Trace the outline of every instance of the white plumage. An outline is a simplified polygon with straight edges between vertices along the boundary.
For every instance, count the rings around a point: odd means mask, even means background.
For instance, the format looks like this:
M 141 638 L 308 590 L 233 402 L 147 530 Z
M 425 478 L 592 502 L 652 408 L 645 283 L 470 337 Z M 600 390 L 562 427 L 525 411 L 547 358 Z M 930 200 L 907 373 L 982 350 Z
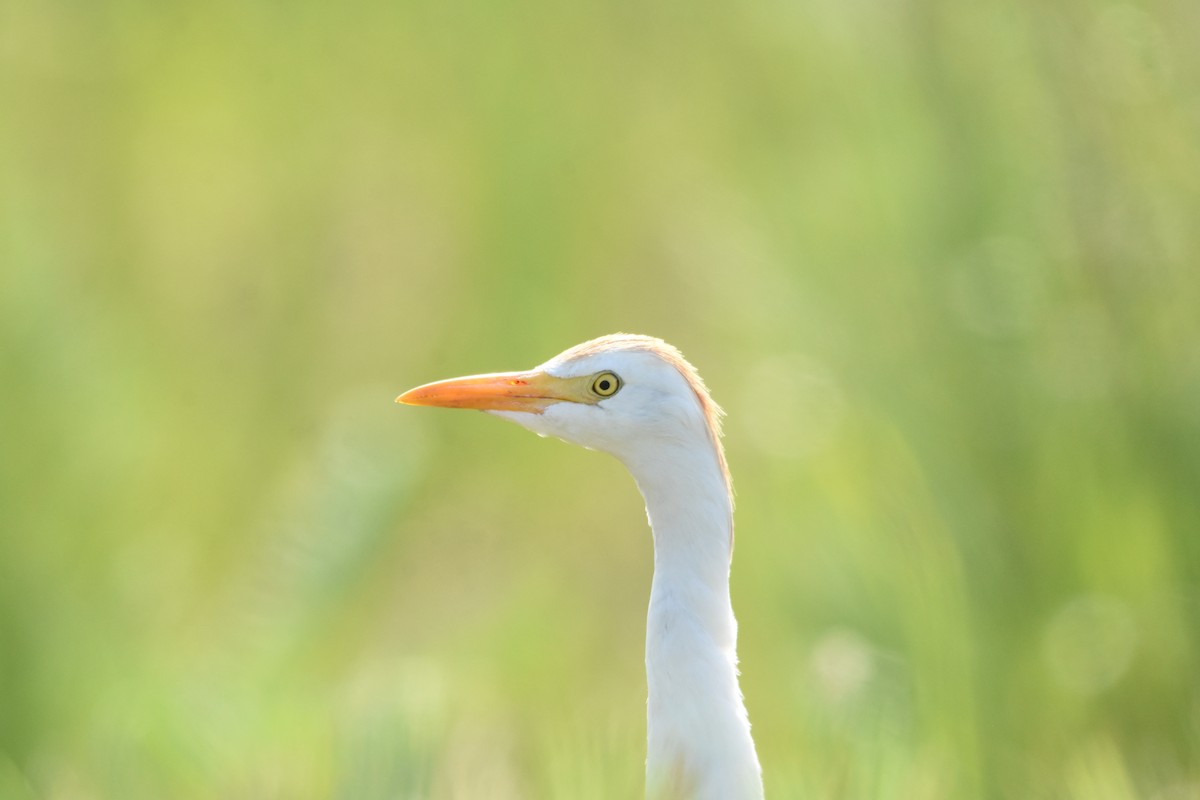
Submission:
M 646 646 L 648 745 L 646 767 L 647 796 L 656 800 L 746 800 L 763 797 L 761 774 L 738 681 L 735 622 L 728 589 L 733 537 L 731 485 L 720 440 L 720 413 L 694 369 L 676 349 L 656 338 L 618 334 L 579 344 L 531 371 L 484 375 L 426 384 L 397 398 L 409 404 L 481 409 L 515 422 L 535 432 L 613 454 L 630 470 L 645 500 L 654 539 L 655 566 L 648 612 Z

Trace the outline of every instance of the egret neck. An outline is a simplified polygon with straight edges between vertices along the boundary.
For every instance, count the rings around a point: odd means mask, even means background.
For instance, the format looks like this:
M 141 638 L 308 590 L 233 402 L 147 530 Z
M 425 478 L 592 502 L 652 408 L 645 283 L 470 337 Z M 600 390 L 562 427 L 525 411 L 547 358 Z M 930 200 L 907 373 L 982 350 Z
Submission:
M 729 578 L 733 540 L 732 507 L 728 487 L 713 446 L 705 436 L 703 442 L 649 443 L 644 452 L 628 454 L 624 459 L 644 498 L 654 539 L 654 570 L 648 614 L 646 646 L 648 747 L 647 752 L 647 797 L 672 798 L 739 800 L 762 797 L 761 777 L 747 715 L 738 683 L 735 619 L 730 599 Z

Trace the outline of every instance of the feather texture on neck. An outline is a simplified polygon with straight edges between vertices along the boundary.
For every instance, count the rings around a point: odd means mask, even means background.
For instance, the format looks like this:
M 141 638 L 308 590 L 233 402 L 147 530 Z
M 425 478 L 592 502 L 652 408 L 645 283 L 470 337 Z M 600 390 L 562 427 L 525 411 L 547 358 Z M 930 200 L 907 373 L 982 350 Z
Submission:
M 729 592 L 732 527 L 732 509 L 722 468 L 707 441 L 689 446 L 657 447 L 644 458 L 626 461 L 645 499 L 654 538 L 655 568 L 648 613 L 646 648 L 648 707 L 647 796 L 654 799 L 739 800 L 762 797 L 761 774 L 738 681 L 735 622 Z

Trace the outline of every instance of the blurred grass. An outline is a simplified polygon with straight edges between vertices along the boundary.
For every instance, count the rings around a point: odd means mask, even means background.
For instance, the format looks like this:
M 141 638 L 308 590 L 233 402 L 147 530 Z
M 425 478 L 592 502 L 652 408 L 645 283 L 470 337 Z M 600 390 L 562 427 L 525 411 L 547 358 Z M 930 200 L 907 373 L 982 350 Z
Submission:
M 3 797 L 628 797 L 640 793 L 643 725 L 642 627 L 650 569 L 649 541 L 634 486 L 612 460 L 536 439 L 481 415 L 426 413 L 391 405 L 400 389 L 449 374 L 527 367 L 584 338 L 621 329 L 656 334 L 682 347 L 729 412 L 727 441 L 739 498 L 734 588 L 746 693 L 771 797 L 1188 799 L 1200 796 L 1200 414 L 1200 12 L 1185 2 L 955 3 L 660 4 L 176 3 L 10 1 L 0 7 L 0 787 Z

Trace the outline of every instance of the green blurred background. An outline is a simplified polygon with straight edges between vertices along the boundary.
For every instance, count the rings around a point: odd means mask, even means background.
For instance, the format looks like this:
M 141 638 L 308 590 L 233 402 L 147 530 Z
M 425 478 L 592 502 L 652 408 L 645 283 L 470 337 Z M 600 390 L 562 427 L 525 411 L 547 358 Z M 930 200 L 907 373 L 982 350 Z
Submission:
M 771 798 L 1200 798 L 1200 6 L 1192 2 L 813 1 L 784 3 L 196 2 L 5 0 L 0 10 L 0 790 L 2 798 L 614 798 L 640 795 L 644 728 L 643 626 L 651 567 L 650 539 L 634 484 L 613 459 L 537 438 L 485 415 L 395 407 L 397 392 L 438 377 L 532 366 L 580 340 L 619 330 L 661 335 L 692 358 L 729 414 L 726 439 L 739 502 L 733 587 L 747 700 Z

